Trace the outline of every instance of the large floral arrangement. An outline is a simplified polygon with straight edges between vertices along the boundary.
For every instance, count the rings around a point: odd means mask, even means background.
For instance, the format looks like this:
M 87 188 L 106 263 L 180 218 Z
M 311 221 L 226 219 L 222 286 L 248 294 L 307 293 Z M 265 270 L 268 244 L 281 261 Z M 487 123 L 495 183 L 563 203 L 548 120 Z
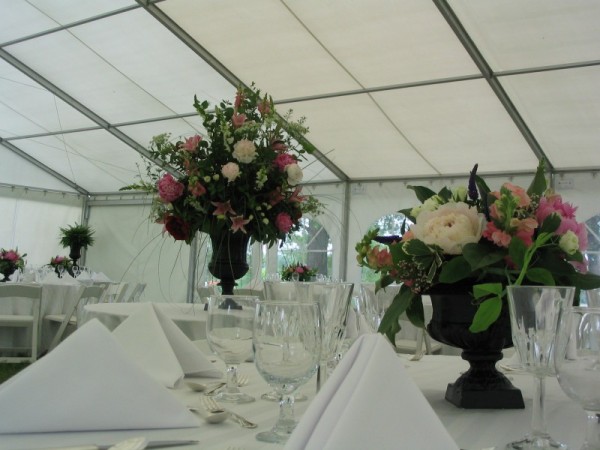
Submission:
M 299 220 L 303 213 L 318 213 L 320 205 L 313 197 L 301 195 L 303 172 L 298 163 L 313 150 L 303 137 L 308 131 L 303 118 L 295 122 L 291 120 L 291 111 L 282 118 L 276 113 L 272 98 L 253 87 L 239 88 L 233 104 L 224 100 L 211 112 L 207 101 L 200 101 L 195 97 L 194 105 L 203 122 L 206 136 L 195 135 L 172 143 L 169 133 L 153 137 L 149 152 L 154 159 L 173 169 L 175 173 L 166 172 L 149 165 L 146 173 L 150 179 L 123 189 L 142 189 L 156 194 L 153 204 L 152 215 L 174 239 L 190 243 L 198 230 L 211 234 L 225 230 L 249 235 L 253 241 L 272 244 L 299 228 Z
M 430 292 L 468 289 L 479 307 L 470 328 L 472 332 L 483 331 L 499 317 L 506 285 L 520 284 L 576 286 L 577 291 L 600 287 L 600 277 L 587 272 L 582 254 L 587 245 L 587 234 L 584 223 L 578 223 L 575 217 L 576 208 L 547 187 L 542 162 L 528 190 L 510 183 L 504 183 L 499 191 L 491 192 L 484 180 L 476 174 L 477 164 L 471 173 L 468 185 L 450 189 L 445 187 L 437 193 L 426 187 L 411 185 L 422 205 L 401 211 L 413 223 L 407 228 L 407 221 L 403 227 L 403 235 L 384 246 L 376 242 L 378 229 L 371 230 L 356 246 L 358 263 L 379 272 L 378 287 L 384 287 L 394 282 L 404 283 L 384 317 L 379 330 L 392 339 L 399 329 L 398 318 L 404 311 L 415 325 L 424 326 L 423 310 L 421 296 Z
M 282 280 L 287 281 L 293 280 L 293 275 L 294 273 L 298 274 L 298 281 L 310 281 L 312 277 L 316 276 L 318 271 L 316 268 L 311 268 L 306 265 L 297 262 L 284 267 L 281 272 L 281 276 Z
M 27 256 L 26 254 L 20 255 L 18 249 L 10 250 L 0 249 L 0 273 L 13 272 L 19 269 L 23 270 L 25 266 L 24 257 Z

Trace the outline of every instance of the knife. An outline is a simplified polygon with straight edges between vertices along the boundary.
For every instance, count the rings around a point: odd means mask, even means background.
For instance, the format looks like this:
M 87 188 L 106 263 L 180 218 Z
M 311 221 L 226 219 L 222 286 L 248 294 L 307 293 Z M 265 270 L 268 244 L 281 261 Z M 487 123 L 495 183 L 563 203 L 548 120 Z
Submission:
M 144 448 L 150 449 L 151 448 L 165 448 L 188 445 L 198 444 L 199 441 L 195 440 L 158 440 L 154 441 L 148 441 Z M 46 449 L 47 450 L 109 450 L 117 444 L 109 444 L 105 445 L 99 444 L 90 444 L 92 445 L 87 445 L 67 447 L 57 447 Z

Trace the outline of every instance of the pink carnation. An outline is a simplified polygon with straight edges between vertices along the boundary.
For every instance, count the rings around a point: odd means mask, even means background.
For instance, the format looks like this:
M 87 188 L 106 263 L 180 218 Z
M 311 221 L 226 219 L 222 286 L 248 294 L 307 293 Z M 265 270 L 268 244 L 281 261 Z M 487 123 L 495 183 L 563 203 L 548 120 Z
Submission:
M 275 224 L 278 230 L 283 233 L 288 233 L 292 227 L 293 226 L 293 222 L 289 214 L 283 212 L 278 214 L 275 220 Z
M 296 159 L 292 156 L 290 154 L 284 153 L 279 153 L 274 161 L 274 164 L 278 167 L 280 171 L 284 171 L 286 166 L 296 163 Z
M 495 226 L 493 222 L 488 222 L 482 234 L 482 236 L 493 242 L 495 244 L 500 247 L 508 248 L 509 245 L 512 238 L 509 234 L 499 229 Z
M 392 260 L 392 255 L 387 249 L 378 247 L 373 247 L 369 252 L 367 258 L 371 267 L 375 267 L 380 268 L 387 266 L 391 266 L 393 261 Z
M 180 197 L 183 193 L 185 188 L 183 184 L 175 180 L 171 174 L 167 173 L 158 181 L 157 185 L 159 197 L 165 202 L 171 202 L 175 200 Z
M 521 187 L 508 182 L 503 184 L 503 187 L 507 189 L 511 192 L 513 196 L 519 200 L 518 207 L 527 207 L 532 202 L 526 191 Z

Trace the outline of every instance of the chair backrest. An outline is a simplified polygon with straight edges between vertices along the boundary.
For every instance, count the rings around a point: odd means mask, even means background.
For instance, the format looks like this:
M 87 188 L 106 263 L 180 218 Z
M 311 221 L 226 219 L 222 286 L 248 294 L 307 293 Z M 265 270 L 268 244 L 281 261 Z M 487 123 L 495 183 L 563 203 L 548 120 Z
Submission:
M 16 357 L 14 358 L 8 357 L 2 359 L 7 362 L 16 362 L 24 360 L 35 361 L 37 357 L 39 334 L 39 326 L 41 303 L 42 287 L 38 285 L 20 285 L 0 283 L 0 298 L 2 298 L 2 316 L 1 323 L 13 326 L 11 316 L 15 316 L 15 320 L 20 316 L 31 316 L 31 322 L 18 326 L 24 326 L 31 327 L 31 356 L 27 358 Z M 14 323 L 23 323 L 16 321 Z
M 235 295 L 257 296 L 261 301 L 264 297 L 263 292 L 262 290 L 252 289 L 242 288 L 240 289 L 234 289 L 234 295 Z
M 122 282 L 120 283 L 119 283 L 116 289 L 115 295 L 114 302 L 117 303 L 125 302 L 128 297 L 128 292 L 130 284 L 129 282 Z
M 135 287 L 134 288 L 130 290 L 130 292 L 125 300 L 125 302 L 138 302 L 141 295 L 145 289 L 146 285 L 146 283 L 137 283 Z
M 91 286 L 85 288 L 80 297 L 80 299 L 77 305 L 77 312 L 76 314 L 78 326 L 80 326 L 83 322 L 84 307 L 87 305 L 101 303 L 104 297 L 107 286 Z

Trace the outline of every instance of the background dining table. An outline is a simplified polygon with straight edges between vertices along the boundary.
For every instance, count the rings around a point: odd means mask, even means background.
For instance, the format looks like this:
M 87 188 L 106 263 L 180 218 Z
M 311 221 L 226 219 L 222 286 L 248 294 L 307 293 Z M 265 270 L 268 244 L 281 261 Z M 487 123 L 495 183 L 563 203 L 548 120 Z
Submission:
M 533 383 L 530 375 L 516 371 L 508 373 L 514 385 L 522 390 L 525 401 L 525 409 L 509 410 L 487 409 L 467 410 L 458 408 L 443 400 L 447 383 L 454 381 L 469 365 L 458 356 L 425 355 L 421 361 L 411 361 L 408 355 L 398 355 L 402 360 L 409 374 L 423 394 L 449 433 L 461 449 L 476 450 L 497 446 L 498 450 L 508 441 L 520 438 L 529 430 L 531 418 Z M 95 443 L 112 443 L 135 436 L 143 436 L 149 439 L 192 439 L 200 441 L 197 445 L 180 448 L 210 450 L 283 448 L 283 445 L 258 442 L 255 438 L 255 434 L 272 426 L 278 413 L 278 405 L 258 397 L 270 389 L 250 362 L 241 365 L 241 373 L 248 376 L 250 381 L 242 390 L 259 398 L 253 403 L 230 406 L 233 410 L 247 417 L 258 424 L 258 429 L 244 429 L 232 421 L 216 424 L 208 424 L 198 415 L 198 428 L 151 430 L 18 434 L 0 435 L 0 450 L 31 449 L 71 446 Z M 547 381 L 546 402 L 548 425 L 555 437 L 573 448 L 579 448 L 582 444 L 586 420 L 583 410 L 562 392 L 556 379 L 550 377 Z M 193 391 L 184 382 L 179 388 L 170 390 L 184 405 L 201 407 L 202 394 Z M 310 400 L 295 404 L 296 416 L 301 417 L 315 393 L 315 378 L 300 389 Z M 390 443 L 397 443 L 397 448 L 402 448 L 403 434 L 415 432 L 399 422 L 396 428 L 390 431 Z M 388 405 L 390 415 L 397 408 L 412 408 L 408 404 Z M 365 414 L 372 408 L 379 405 L 365 405 Z M 218 368 L 225 368 L 221 361 L 214 363 Z M 370 433 L 366 429 L 358 432 Z M 136 401 L 134 397 L 126 401 Z M 203 379 L 193 378 L 197 382 Z

